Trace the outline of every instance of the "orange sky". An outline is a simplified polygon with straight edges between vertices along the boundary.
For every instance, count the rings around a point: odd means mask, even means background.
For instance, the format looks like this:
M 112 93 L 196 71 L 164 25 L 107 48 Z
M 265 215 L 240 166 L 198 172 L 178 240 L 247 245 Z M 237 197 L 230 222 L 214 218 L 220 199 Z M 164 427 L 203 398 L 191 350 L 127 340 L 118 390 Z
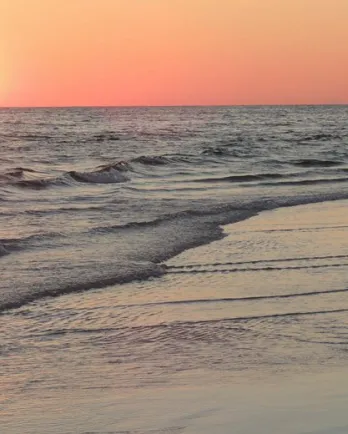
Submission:
M 348 0 L 0 0 L 0 106 L 133 105 L 170 105 L 348 103 Z

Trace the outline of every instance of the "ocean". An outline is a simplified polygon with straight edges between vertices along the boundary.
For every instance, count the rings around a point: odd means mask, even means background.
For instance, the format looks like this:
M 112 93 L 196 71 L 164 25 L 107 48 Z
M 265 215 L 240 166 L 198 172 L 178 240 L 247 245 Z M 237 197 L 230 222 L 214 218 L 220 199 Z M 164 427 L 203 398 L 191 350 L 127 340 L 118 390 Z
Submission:
M 0 109 L 0 319 L 3 336 L 0 343 L 1 379 L 0 410 L 4 410 L 4 433 L 92 432 L 145 433 L 203 432 L 203 428 L 191 431 L 186 418 L 170 425 L 152 424 L 139 413 L 148 405 L 149 391 L 162 391 L 172 385 L 192 389 L 192 384 L 236 382 L 236 372 L 258 382 L 262 371 L 269 379 L 277 372 L 309 372 L 324 366 L 344 366 L 348 344 L 346 271 L 348 250 L 345 244 L 348 222 L 344 219 L 348 194 L 348 106 L 258 106 L 246 107 L 77 108 Z M 105 421 L 115 416 L 103 392 L 111 390 L 119 396 L 145 392 L 136 409 L 122 408 L 112 428 L 105 428 Z M 66 413 L 75 406 L 92 409 L 94 429 L 86 427 L 87 413 Z M 141 420 L 140 426 L 127 426 L 120 414 L 127 414 L 127 420 Z M 33 408 L 46 411 L 32 421 Z M 167 399 L 156 395 L 156 406 Z M 153 417 L 163 422 L 163 413 Z M 58 420 L 59 407 L 65 416 Z

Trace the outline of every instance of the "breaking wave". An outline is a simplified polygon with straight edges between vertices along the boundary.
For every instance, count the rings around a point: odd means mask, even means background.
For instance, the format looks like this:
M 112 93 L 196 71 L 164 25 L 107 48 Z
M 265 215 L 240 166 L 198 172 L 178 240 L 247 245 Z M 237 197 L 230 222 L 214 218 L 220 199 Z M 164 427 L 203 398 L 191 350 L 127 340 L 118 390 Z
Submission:
M 141 166 L 148 167 L 152 170 L 151 174 L 156 173 L 156 167 L 175 167 L 175 174 L 180 174 L 180 164 L 186 167 L 181 171 L 185 175 L 194 175 L 194 177 L 188 177 L 186 182 L 196 182 L 217 183 L 221 182 L 240 183 L 252 183 L 259 182 L 261 186 L 265 180 L 271 182 L 263 185 L 272 185 L 273 180 L 278 180 L 284 184 L 299 185 L 339 182 L 344 182 L 348 179 L 342 177 L 328 178 L 322 176 L 342 173 L 348 170 L 344 167 L 336 167 L 343 165 L 344 161 L 318 159 L 278 160 L 270 160 L 263 163 L 270 163 L 273 167 L 277 167 L 277 171 L 238 174 L 238 173 L 225 176 L 219 176 L 197 177 L 197 168 L 202 167 L 202 171 L 212 162 L 217 165 L 225 164 L 225 154 L 231 152 L 227 149 L 218 147 L 214 148 L 204 149 L 200 154 L 179 154 L 143 155 L 125 160 L 117 160 L 86 170 L 72 170 L 53 176 L 49 174 L 43 174 L 31 167 L 14 167 L 0 175 L 0 184 L 8 184 L 23 188 L 42 189 L 54 186 L 71 186 L 75 183 L 110 184 L 124 183 L 130 180 L 134 174 L 145 176 Z M 289 165 L 304 169 L 292 173 L 287 172 Z M 110 140 L 110 136 L 106 134 L 96 136 L 101 140 Z M 295 181 L 287 181 L 286 178 L 300 178 Z M 243 149 L 243 156 L 245 156 L 246 149 Z M 163 176 L 163 169 L 159 175 Z M 309 174 L 311 178 L 307 179 Z
M 90 183 L 102 184 L 111 183 L 118 183 L 125 182 L 130 179 L 126 176 L 119 170 L 113 167 L 109 167 L 91 172 L 83 172 L 71 171 L 67 174 L 77 182 Z
M 128 181 L 130 178 L 123 173 L 128 170 L 127 163 L 120 162 L 113 165 L 101 166 L 94 170 L 85 172 L 75 171 L 66 172 L 60 176 L 56 177 L 41 178 L 37 177 L 33 178 L 24 178 L 25 172 L 33 173 L 37 173 L 36 171 L 29 169 L 13 169 L 0 176 L 0 183 L 16 186 L 22 188 L 27 188 L 37 190 L 48 188 L 54 186 L 71 186 L 73 181 L 80 183 L 93 183 L 97 184 L 114 183 L 119 183 Z

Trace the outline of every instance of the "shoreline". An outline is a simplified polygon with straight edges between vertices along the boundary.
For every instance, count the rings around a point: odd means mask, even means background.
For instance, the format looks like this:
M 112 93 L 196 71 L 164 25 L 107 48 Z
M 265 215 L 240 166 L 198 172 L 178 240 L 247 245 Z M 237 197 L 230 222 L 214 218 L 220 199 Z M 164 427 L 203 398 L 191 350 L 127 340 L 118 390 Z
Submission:
M 116 276 L 104 276 L 106 275 L 89 276 L 86 282 L 70 283 L 63 288 L 54 286 L 53 288 L 47 287 L 41 289 L 36 293 L 30 292 L 27 294 L 22 295 L 23 300 L 17 300 L 3 301 L 0 310 L 0 316 L 9 311 L 20 308 L 42 299 L 59 297 L 64 295 L 106 288 L 112 285 L 122 285 L 134 282 L 143 281 L 157 277 L 161 277 L 167 273 L 167 263 L 179 256 L 191 250 L 206 246 L 219 241 L 228 235 L 230 229 L 243 222 L 266 213 L 306 206 L 318 206 L 326 204 L 333 204 L 343 202 L 348 202 L 348 199 L 342 198 L 332 199 L 326 201 L 321 198 L 317 200 L 312 200 L 308 203 L 303 203 L 303 199 L 299 198 L 293 198 L 293 203 L 272 205 L 268 208 L 251 210 L 242 210 L 244 209 L 226 212 L 233 215 L 216 215 L 215 221 L 209 221 L 206 216 L 201 216 L 201 232 L 207 232 L 203 238 L 196 235 L 189 241 L 172 246 L 172 251 L 163 255 L 156 261 L 141 262 L 133 261 L 130 269 L 122 272 Z M 176 227 L 169 229 L 169 235 L 173 236 Z M 12 254 L 2 256 L 2 261 L 6 261 Z M 191 235 L 189 226 L 186 230 L 188 238 Z M 114 265 L 122 269 L 122 263 L 118 264 Z
M 0 355 L 4 383 L 1 424 L 6 434 L 31 434 L 128 432 L 133 434 L 172 433 L 185 434 L 237 432 L 241 434 L 280 432 L 287 434 L 345 434 L 348 428 L 346 410 L 348 402 L 347 385 L 347 315 L 337 309 L 348 309 L 347 269 L 348 265 L 348 246 L 345 235 L 348 229 L 347 212 L 348 201 L 335 201 L 273 210 L 240 222 L 224 226 L 225 238 L 188 250 L 167 261 L 167 267 L 182 267 L 190 272 L 182 274 L 168 273 L 159 278 L 39 300 L 30 305 L 8 312 L 1 317 L 6 342 L 24 342 L 25 350 L 12 353 L 11 357 Z M 305 292 L 314 294 L 309 297 L 301 296 Z M 26 371 L 23 377 L 13 374 Z

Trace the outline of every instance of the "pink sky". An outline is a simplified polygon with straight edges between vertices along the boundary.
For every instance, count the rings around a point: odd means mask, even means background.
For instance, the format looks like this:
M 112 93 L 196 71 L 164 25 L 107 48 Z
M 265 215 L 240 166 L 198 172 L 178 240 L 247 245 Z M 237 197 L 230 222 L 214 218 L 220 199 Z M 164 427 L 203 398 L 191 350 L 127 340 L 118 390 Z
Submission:
M 0 105 L 5 106 L 135 105 L 296 104 L 348 103 L 348 0 L 0 0 Z

